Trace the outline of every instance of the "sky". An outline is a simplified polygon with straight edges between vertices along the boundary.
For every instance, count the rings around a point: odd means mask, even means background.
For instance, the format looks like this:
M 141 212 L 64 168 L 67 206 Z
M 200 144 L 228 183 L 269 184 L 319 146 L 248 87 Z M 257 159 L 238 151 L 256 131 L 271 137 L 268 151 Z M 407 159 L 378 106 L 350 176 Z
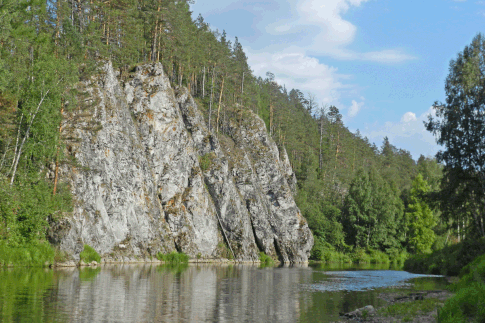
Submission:
M 431 133 L 427 132 L 423 123 L 433 111 L 432 106 L 435 101 L 446 101 L 444 86 L 450 61 L 480 32 L 485 33 L 485 1 L 471 0 L 427 0 L 423 1 L 369 0 L 289 0 L 285 1 L 205 0 L 196 0 L 191 6 L 193 18 L 201 14 L 214 30 L 225 30 L 229 38 L 238 37 L 248 57 L 248 62 L 256 76 L 265 77 L 267 71 L 274 73 L 276 81 L 288 89 L 296 88 L 306 94 L 311 93 L 315 95 L 320 105 L 335 105 L 344 117 L 344 123 L 353 133 L 357 130 L 380 148 L 384 137 L 388 137 L 391 144 L 409 151 L 415 160 L 421 155 L 433 157 L 440 148 Z

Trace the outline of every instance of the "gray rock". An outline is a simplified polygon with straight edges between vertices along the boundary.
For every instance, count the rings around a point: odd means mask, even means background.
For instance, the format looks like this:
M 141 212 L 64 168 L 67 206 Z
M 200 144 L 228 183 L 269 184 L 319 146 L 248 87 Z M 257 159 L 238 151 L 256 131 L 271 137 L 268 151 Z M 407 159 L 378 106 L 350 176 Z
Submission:
M 61 132 L 66 141 L 66 154 L 73 160 L 63 166 L 60 173 L 62 179 L 70 184 L 74 199 L 74 211 L 61 220 L 52 224 L 48 236 L 51 241 L 78 258 L 84 244 L 90 244 L 103 258 L 118 261 L 136 257 L 148 259 L 159 252 L 166 253 L 176 250 L 183 252 L 194 258 L 225 258 L 234 256 L 239 261 L 256 261 L 260 250 L 284 262 L 306 262 L 313 243 L 313 237 L 293 198 L 296 187 L 296 180 L 284 148 L 280 150 L 268 135 L 263 121 L 249 110 L 241 110 L 245 115 L 242 122 L 232 122 L 226 131 L 229 135 L 210 133 L 202 115 L 187 89 L 179 88 L 174 93 L 160 63 L 140 66 L 130 80 L 121 85 L 109 62 L 99 76 L 80 85 L 79 90 L 84 93 L 79 105 L 65 113 Z
M 344 314 L 344 316 L 351 318 L 358 318 L 372 316 L 376 313 L 375 308 L 371 305 L 367 305 L 366 307 L 360 308 L 348 313 Z

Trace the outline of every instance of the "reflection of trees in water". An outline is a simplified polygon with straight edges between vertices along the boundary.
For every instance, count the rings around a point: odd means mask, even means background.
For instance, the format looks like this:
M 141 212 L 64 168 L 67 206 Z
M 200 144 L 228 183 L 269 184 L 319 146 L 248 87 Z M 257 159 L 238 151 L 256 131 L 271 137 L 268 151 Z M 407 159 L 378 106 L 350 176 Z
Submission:
M 340 311 L 348 312 L 366 305 L 376 305 L 385 302 L 377 298 L 381 290 L 352 292 L 338 291 L 310 291 L 305 287 L 313 284 L 334 283 L 332 275 L 322 271 L 305 268 L 260 268 L 253 266 L 216 266 L 212 265 L 196 266 L 127 266 L 119 265 L 110 267 L 58 270 L 28 269 L 20 268 L 0 271 L 0 321 L 53 321 L 59 322 L 68 321 L 82 322 L 105 321 L 128 322 L 185 322 L 208 321 L 226 322 L 241 321 L 280 322 L 328 322 L 338 320 Z M 420 288 L 437 289 L 443 288 L 435 278 L 421 279 L 413 284 Z
M 27 322 L 46 321 L 44 318 L 55 315 L 48 321 L 53 321 L 60 322 L 67 321 L 67 318 L 60 313 L 54 315 L 55 309 L 52 300 L 55 299 L 55 288 L 53 293 L 49 293 L 49 289 L 53 288 L 54 276 L 54 271 L 36 268 L 34 269 L 18 268 L 10 270 L 1 268 L 0 271 L 0 322 L 13 322 L 20 321 Z

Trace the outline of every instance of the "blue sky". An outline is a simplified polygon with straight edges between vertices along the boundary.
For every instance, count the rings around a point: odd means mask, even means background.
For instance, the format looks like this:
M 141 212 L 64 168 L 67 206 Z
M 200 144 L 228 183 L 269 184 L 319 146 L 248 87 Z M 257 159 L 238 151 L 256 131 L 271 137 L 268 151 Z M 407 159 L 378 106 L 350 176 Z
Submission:
M 278 82 L 289 88 L 298 88 L 304 93 L 312 92 L 321 104 L 335 104 L 344 116 L 344 121 L 351 131 L 358 130 L 380 147 L 384 136 L 388 136 L 393 145 L 410 151 L 416 160 L 420 155 L 433 156 L 439 148 L 432 135 L 425 130 L 423 122 L 432 111 L 433 101 L 445 101 L 444 83 L 450 60 L 456 57 L 478 32 L 485 32 L 485 1 L 471 0 L 427 0 L 423 1 L 369 0 L 303 0 L 275 1 L 213 0 L 209 1 L 197 0 L 191 7 L 194 18 L 200 13 L 213 29 L 225 30 L 230 38 L 238 37 L 248 56 L 250 66 L 256 75 L 264 77 L 267 71 L 274 73 Z

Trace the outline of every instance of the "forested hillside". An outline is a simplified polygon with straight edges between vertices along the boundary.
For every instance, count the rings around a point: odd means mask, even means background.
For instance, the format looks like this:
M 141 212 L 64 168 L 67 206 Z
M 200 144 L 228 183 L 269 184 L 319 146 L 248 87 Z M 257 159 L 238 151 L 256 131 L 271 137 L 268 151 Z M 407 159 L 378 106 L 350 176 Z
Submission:
M 269 70 L 265 78 L 255 76 L 248 65 L 246 56 L 238 39 L 229 40 L 225 32 L 212 29 L 201 16 L 192 20 L 189 0 L 1 0 L 0 5 L 0 185 L 1 239 L 9 244 L 20 245 L 34 241 L 44 241 L 48 222 L 70 209 L 69 187 L 58 181 L 58 166 L 63 163 L 76 163 L 63 156 L 65 142 L 71 139 L 62 137 L 60 126 L 63 113 L 83 104 L 83 98 L 76 90 L 76 84 L 98 73 L 98 66 L 111 59 L 121 79 L 128 78 L 138 63 L 161 62 L 173 86 L 185 86 L 205 110 L 205 117 L 210 130 L 221 138 L 226 137 L 230 122 L 239 122 L 245 109 L 250 109 L 265 120 L 268 132 L 280 146 L 285 148 L 297 177 L 297 203 L 314 234 L 315 242 L 312 257 L 318 260 L 345 260 L 344 254 L 351 254 L 363 261 L 370 259 L 368 254 L 383 253 L 395 258 L 404 252 L 425 252 L 442 246 L 456 236 L 438 216 L 438 212 L 426 202 L 425 194 L 438 191 L 443 169 L 433 158 L 421 157 L 415 162 L 409 152 L 395 147 L 385 137 L 379 148 L 360 134 L 348 131 L 337 106 L 321 106 L 312 94 L 305 94 L 297 89 L 288 90 L 275 82 L 275 77 Z

